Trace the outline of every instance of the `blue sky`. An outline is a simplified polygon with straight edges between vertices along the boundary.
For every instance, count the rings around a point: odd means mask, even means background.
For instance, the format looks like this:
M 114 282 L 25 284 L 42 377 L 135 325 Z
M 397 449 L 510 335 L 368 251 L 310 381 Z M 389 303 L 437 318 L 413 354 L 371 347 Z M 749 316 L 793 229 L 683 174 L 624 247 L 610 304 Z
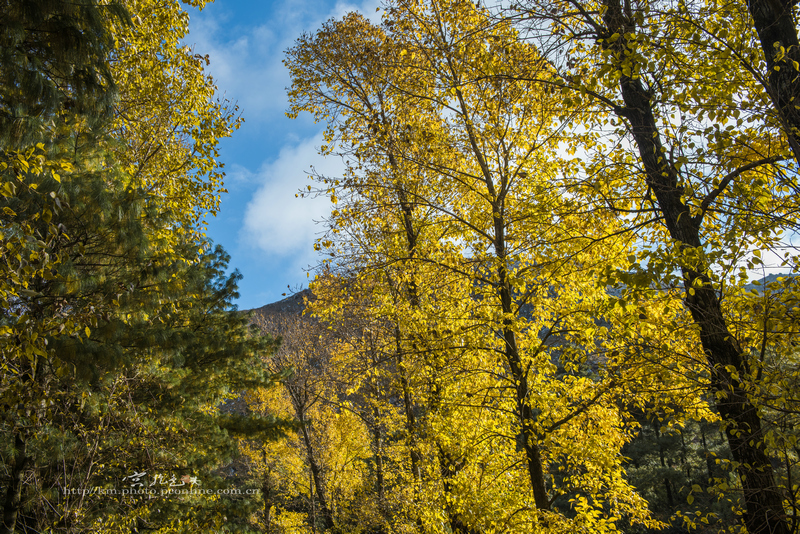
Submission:
M 319 156 L 315 148 L 321 145 L 322 124 L 315 124 L 308 115 L 292 121 L 284 116 L 287 106 L 286 88 L 290 85 L 288 73 L 282 64 L 283 54 L 303 32 L 314 32 L 326 20 L 357 10 L 378 23 L 380 0 L 218 0 L 200 11 L 187 6 L 190 14 L 190 33 L 185 40 L 197 53 L 210 56 L 209 72 L 214 78 L 221 96 L 240 106 L 245 123 L 232 137 L 221 141 L 221 161 L 226 165 L 228 194 L 223 196 L 221 213 L 209 220 L 208 235 L 231 254 L 231 267 L 239 269 L 245 277 L 240 284 L 241 297 L 237 303 L 241 309 L 255 308 L 282 299 L 287 290 L 307 283 L 306 268 L 318 261 L 313 249 L 314 239 L 322 228 L 314 223 L 331 211 L 328 199 L 295 199 L 295 193 L 309 182 L 306 173 L 312 168 L 328 176 L 340 174 L 344 165 L 338 160 Z M 755 278 L 783 270 L 776 254 L 767 255 L 769 267 L 751 274 Z
M 306 115 L 292 121 L 284 116 L 287 106 L 286 88 L 291 84 L 282 62 L 283 54 L 303 32 L 313 32 L 326 20 L 356 10 L 377 21 L 379 0 L 330 1 L 326 0 L 218 0 L 200 11 L 189 7 L 190 32 L 185 41 L 199 54 L 209 54 L 211 63 L 208 69 L 219 89 L 219 95 L 239 105 L 245 122 L 232 138 L 221 141 L 220 159 L 225 165 L 228 194 L 223 196 L 221 212 L 209 221 L 208 235 L 231 254 L 231 267 L 239 269 L 245 277 L 240 284 L 239 309 L 249 309 L 282 299 L 288 285 L 293 287 L 308 282 L 304 268 L 317 261 L 312 244 L 321 227 L 313 223 L 331 211 L 328 199 L 295 199 L 295 192 L 308 183 L 307 174 L 312 165 L 318 172 L 333 175 L 341 172 L 342 164 L 339 160 L 319 157 L 315 148 L 321 145 L 322 126 Z

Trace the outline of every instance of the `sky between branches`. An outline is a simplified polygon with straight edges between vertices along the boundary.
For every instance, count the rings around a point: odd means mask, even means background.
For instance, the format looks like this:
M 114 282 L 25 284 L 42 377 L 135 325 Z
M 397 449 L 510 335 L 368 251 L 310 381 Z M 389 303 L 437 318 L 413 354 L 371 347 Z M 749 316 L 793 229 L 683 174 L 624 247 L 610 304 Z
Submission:
M 208 235 L 231 254 L 231 266 L 240 270 L 244 276 L 240 286 L 239 309 L 250 309 L 281 299 L 288 287 L 307 283 L 305 268 L 317 261 L 312 245 L 317 232 L 322 229 L 313 223 L 330 212 L 330 202 L 325 199 L 295 199 L 295 192 L 309 183 L 305 175 L 311 168 L 328 175 L 340 174 L 344 166 L 337 159 L 320 157 L 315 149 L 321 145 L 322 126 L 306 116 L 292 121 L 284 115 L 288 105 L 286 87 L 290 85 L 288 73 L 282 64 L 283 54 L 303 32 L 313 32 L 326 20 L 356 10 L 379 22 L 378 0 L 354 0 L 350 2 L 323 0 L 218 0 L 201 11 L 190 8 L 190 33 L 186 40 L 196 53 L 209 56 L 211 62 L 208 68 L 218 87 L 220 96 L 239 105 L 245 122 L 239 131 L 221 143 L 220 159 L 226 166 L 228 194 L 223 196 L 221 213 L 209 220 Z

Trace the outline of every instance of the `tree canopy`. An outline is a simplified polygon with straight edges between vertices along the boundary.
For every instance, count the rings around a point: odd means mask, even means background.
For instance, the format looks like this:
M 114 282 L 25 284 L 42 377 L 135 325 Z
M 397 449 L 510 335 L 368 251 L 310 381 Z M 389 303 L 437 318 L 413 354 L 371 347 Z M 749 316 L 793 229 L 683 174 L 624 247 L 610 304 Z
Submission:
M 397 488 L 414 487 L 404 502 L 384 508 L 384 530 L 396 529 L 400 508 L 410 530 L 466 532 L 604 532 L 657 527 L 662 520 L 691 529 L 706 524 L 754 533 L 797 531 L 794 378 L 797 373 L 796 334 L 797 255 L 791 241 L 797 226 L 796 141 L 791 108 L 796 30 L 773 21 L 788 15 L 758 2 L 744 5 L 709 2 L 525 2 L 502 8 L 456 0 L 398 1 L 385 2 L 380 25 L 352 13 L 300 38 L 284 60 L 292 76 L 290 117 L 309 112 L 328 127 L 322 153 L 345 158 L 345 176 L 313 176 L 318 185 L 303 194 L 329 196 L 334 208 L 316 248 L 327 255 L 315 283 L 311 313 L 344 335 L 332 362 L 368 368 L 331 397 L 330 403 L 355 402 L 379 407 L 382 423 L 365 423 L 364 440 L 383 427 L 407 448 L 395 464 Z M 661 434 L 682 438 L 681 465 L 689 465 L 685 435 L 704 443 L 700 451 L 712 465 L 688 493 L 663 477 L 672 512 L 655 518 L 624 454 L 649 427 L 654 428 L 665 478 L 668 458 Z M 784 276 L 765 278 L 767 263 L 781 267 Z M 725 443 L 712 441 L 708 423 L 721 430 Z M 486 479 L 509 481 L 497 489 L 483 486 Z
M 353 12 L 327 22 L 286 50 L 291 118 L 307 113 L 326 127 L 321 154 L 345 160 L 342 176 L 313 175 L 300 194 L 330 198 L 331 210 L 315 248 L 323 257 L 300 313 L 242 314 L 234 308 L 239 272 L 228 272 L 229 256 L 203 236 L 207 216 L 217 214 L 225 188 L 217 144 L 241 124 L 237 108 L 220 99 L 205 68 L 210 60 L 183 45 L 189 18 L 178 0 L 13 0 L 0 11 L 0 439 L 2 532 L 298 532 L 431 534 L 713 532 L 800 533 L 798 406 L 798 197 L 800 61 L 795 4 L 788 2 L 533 0 L 494 5 L 464 0 L 386 0 L 380 23 Z

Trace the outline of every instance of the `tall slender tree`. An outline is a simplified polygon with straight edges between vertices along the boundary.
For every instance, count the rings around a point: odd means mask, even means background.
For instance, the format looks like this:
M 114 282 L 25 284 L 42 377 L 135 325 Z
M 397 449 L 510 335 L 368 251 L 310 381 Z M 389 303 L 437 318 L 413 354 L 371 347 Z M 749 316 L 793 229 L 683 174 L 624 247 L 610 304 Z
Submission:
M 352 271 L 379 284 L 373 318 L 394 325 L 398 377 L 408 422 L 406 433 L 419 437 L 410 457 L 415 487 L 445 488 L 444 498 L 419 518 L 418 529 L 444 514 L 451 528 L 460 532 L 512 523 L 518 528 L 540 529 L 601 528 L 628 514 L 633 521 L 648 522 L 643 503 L 625 483 L 621 467 L 608 453 L 627 439 L 615 395 L 626 396 L 633 375 L 621 376 L 630 364 L 620 351 L 638 326 L 612 333 L 596 324 L 597 318 L 630 314 L 605 292 L 598 275 L 606 265 L 614 265 L 629 243 L 610 241 L 607 251 L 585 254 L 600 228 L 617 228 L 617 221 L 601 212 L 583 211 L 551 185 L 561 136 L 558 109 L 547 90 L 551 69 L 535 50 L 520 42 L 511 26 L 493 23 L 487 12 L 467 2 L 395 3 L 388 6 L 383 26 L 377 27 L 354 15 L 329 23 L 315 35 L 302 38 L 287 60 L 293 75 L 294 112 L 309 111 L 329 121 L 326 151 L 344 153 L 353 162 L 345 178 L 321 177 L 320 191 L 336 202 L 329 234 L 318 243 L 342 263 L 359 265 Z M 464 480 L 479 473 L 510 472 L 525 491 L 511 495 L 496 487 L 480 492 Z M 494 76 L 505 60 L 538 73 L 541 78 L 524 87 Z M 588 353 L 603 370 L 590 378 L 578 372 Z M 571 455 L 576 440 L 586 444 L 604 442 L 604 450 Z M 471 414 L 478 434 L 457 433 L 458 422 Z M 561 513 L 560 497 L 575 511 L 572 515 Z M 343 297 L 329 300 L 333 307 L 348 302 Z M 591 481 L 582 475 L 586 470 L 599 474 Z M 577 437 L 591 431 L 597 440 Z M 482 403 L 469 400 L 481 391 Z M 429 458 L 438 473 L 430 476 Z M 487 455 L 495 459 L 487 469 Z

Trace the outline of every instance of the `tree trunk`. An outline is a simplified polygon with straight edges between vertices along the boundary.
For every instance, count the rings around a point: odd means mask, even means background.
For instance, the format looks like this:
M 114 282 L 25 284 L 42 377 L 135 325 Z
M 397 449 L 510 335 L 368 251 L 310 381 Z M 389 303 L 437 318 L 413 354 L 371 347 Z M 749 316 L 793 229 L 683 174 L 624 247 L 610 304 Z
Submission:
M 403 356 L 404 352 L 402 335 L 398 321 L 395 325 L 395 338 L 398 368 L 400 375 L 406 421 L 406 427 L 409 443 L 412 473 L 417 484 L 421 483 L 422 473 L 421 469 L 422 459 L 418 444 L 419 430 L 416 419 L 414 403 Z M 413 206 L 409 201 L 405 190 L 399 185 L 394 187 L 402 213 L 404 231 L 406 238 L 407 260 L 411 261 L 415 258 L 417 243 L 417 235 L 414 227 Z M 412 275 L 406 283 L 405 292 L 409 299 L 409 303 L 415 308 L 419 306 L 419 296 L 415 278 Z M 393 153 L 389 151 L 388 158 L 393 171 L 398 171 L 399 165 Z
M 800 63 L 800 46 L 792 14 L 794 2 L 783 0 L 749 0 L 747 4 L 766 59 L 770 95 L 797 162 L 800 166 L 800 111 L 797 107 L 800 103 L 800 74 L 792 61 Z M 776 61 L 782 47 L 786 56 Z
M 267 477 L 265 479 L 262 488 L 264 503 L 264 512 L 265 534 L 272 534 L 272 515 L 271 513 L 273 505 L 272 501 L 271 486 Z
M 377 496 L 378 502 L 378 509 L 383 522 L 376 531 L 376 534 L 388 534 L 390 529 L 386 526 L 391 523 L 391 514 L 388 508 L 386 498 L 385 465 L 384 459 L 385 455 L 384 447 L 385 441 L 384 430 L 380 422 L 382 418 L 381 410 L 374 405 L 372 415 L 372 424 L 369 425 L 373 443 L 373 447 L 375 466 L 375 485 L 374 492 Z
M 401 337 L 399 326 L 395 325 L 396 348 L 397 352 L 396 356 L 403 397 L 404 413 L 406 421 L 406 430 L 408 438 L 408 444 L 411 463 L 411 470 L 416 483 L 419 483 L 421 479 L 421 467 L 422 459 L 417 442 L 418 438 L 418 432 L 415 413 L 415 408 L 405 365 L 402 355 Z
M 708 485 L 713 484 L 714 472 L 714 460 L 708 448 L 705 430 L 701 422 L 700 426 L 702 442 L 706 462 L 708 481 Z
M 744 386 L 732 373 L 748 376 L 747 366 L 737 342 L 729 330 L 714 285 L 706 273 L 707 265 L 681 263 L 681 267 L 686 295 L 684 301 L 700 331 L 700 340 L 708 363 L 712 370 L 712 391 L 722 395 L 722 400 L 717 401 L 717 406 L 726 424 L 726 434 L 742 485 L 746 508 L 744 518 L 748 531 L 752 534 L 789 534 L 780 493 L 775 484 L 772 464 L 764 450 L 762 423 L 755 407 L 747 397 Z M 646 182 L 655 195 L 658 206 L 671 237 L 678 242 L 683 250 L 702 247 L 700 236 L 700 220 L 692 217 L 687 207 L 681 199 L 683 191 L 678 185 L 678 170 L 667 159 L 650 101 L 650 96 L 639 79 L 621 74 L 620 89 L 626 107 L 621 113 L 629 122 L 646 174 Z M 636 33 L 635 23 L 624 14 L 619 0 L 605 0 L 606 9 L 603 18 L 610 34 Z M 625 39 L 618 39 L 614 44 L 608 45 L 616 48 L 621 57 L 625 57 Z
M 308 423 L 304 418 L 300 421 L 302 435 L 306 449 L 313 487 L 316 492 L 319 505 L 326 531 L 331 531 L 334 526 L 332 515 L 327 498 L 327 494 L 325 490 L 321 467 L 316 458 L 308 429 Z
M 513 309 L 512 291 L 508 278 L 507 265 L 506 232 L 510 222 L 505 217 L 504 197 L 507 193 L 506 184 L 501 178 L 497 184 L 476 139 L 473 127 L 468 121 L 464 121 L 472 152 L 481 170 L 481 174 L 491 202 L 494 237 L 493 245 L 495 256 L 499 264 L 497 273 L 496 296 L 500 298 L 501 308 L 505 317 L 503 321 L 502 338 L 505 345 L 503 351 L 515 383 L 515 399 L 517 416 L 521 427 L 518 442 L 524 451 L 536 509 L 547 510 L 551 507 L 546 489 L 545 478 L 539 446 L 539 437 L 533 428 L 536 418 L 530 405 L 527 371 L 524 369 L 511 319 L 518 311 Z M 456 87 L 455 91 L 463 117 L 471 116 L 461 90 Z M 455 81 L 460 79 L 451 64 L 451 73 Z
M 0 534 L 14 534 L 21 501 L 23 475 L 28 461 L 26 454 L 26 444 L 20 433 L 15 433 L 15 455 L 14 464 L 10 474 L 10 479 L 7 488 L 4 504 L 2 530 L 0 530 Z
M 262 493 L 264 505 L 264 512 L 265 534 L 272 534 L 272 510 L 274 497 L 273 492 L 274 485 L 272 481 L 271 470 L 268 466 L 267 455 L 266 449 L 262 449 L 262 455 L 265 466 L 265 472 L 262 484 Z
M 445 495 L 452 495 L 453 488 L 452 481 L 463 467 L 463 463 L 456 460 L 448 453 L 444 449 L 441 444 L 437 442 L 440 472 L 442 479 L 443 487 Z M 447 502 L 445 505 L 449 526 L 453 534 L 479 534 L 478 530 L 468 525 L 462 520 L 461 516 L 455 508 L 452 502 Z
M 512 321 L 509 317 L 514 313 L 511 293 L 506 264 L 506 248 L 505 235 L 506 223 L 503 217 L 503 206 L 493 204 L 495 235 L 495 253 L 500 262 L 498 273 L 498 285 L 501 308 L 505 317 L 502 336 L 505 343 L 504 352 L 515 383 L 515 397 L 517 413 L 521 426 L 520 432 L 522 449 L 524 450 L 536 508 L 542 510 L 549 510 L 550 504 L 545 483 L 545 475 L 541 460 L 539 445 L 539 437 L 534 430 L 536 419 L 530 404 L 527 374 L 521 358 L 515 333 L 511 326 Z M 494 196 L 494 188 L 488 182 L 490 193 Z
M 653 422 L 653 427 L 658 448 L 661 468 L 666 471 L 667 465 L 664 449 L 659 428 L 659 421 L 654 419 Z M 667 503 L 670 509 L 673 509 L 675 505 L 671 484 L 668 477 L 664 475 L 663 481 L 667 498 Z
M 412 259 L 416 256 L 417 238 L 414 222 L 413 204 L 408 200 L 409 196 L 403 188 L 398 186 L 396 190 L 403 217 L 403 224 L 406 236 L 408 258 Z M 434 436 L 438 452 L 439 468 L 445 497 L 452 495 L 453 487 L 452 481 L 464 465 L 456 463 L 446 451 L 440 440 Z M 449 499 L 445 503 L 445 512 L 453 534 L 477 534 L 477 531 L 465 524 Z M 440 389 L 434 385 L 431 390 L 426 407 L 426 413 L 438 411 L 441 407 L 441 396 Z M 418 288 L 415 280 L 412 276 L 407 285 L 407 292 L 410 304 L 415 308 L 419 308 L 420 304 Z M 409 429 L 414 429 L 418 435 L 419 426 L 409 411 L 411 407 L 410 400 L 405 400 L 406 411 L 409 423 Z M 405 371 L 403 367 L 401 377 L 405 399 L 408 388 Z M 413 454 L 419 454 L 417 447 L 412 450 L 412 465 L 420 465 L 422 457 L 414 457 Z M 401 349 L 399 328 L 396 329 L 398 355 Z M 418 466 L 414 473 L 418 482 L 422 478 Z M 390 162 L 396 169 L 396 161 L 390 153 Z M 438 371 L 435 365 L 426 360 L 426 365 L 434 367 L 434 372 Z M 421 354 L 430 354 L 429 350 L 422 350 Z M 414 347 L 419 353 L 419 347 L 414 343 Z
M 380 415 L 375 407 L 375 427 L 373 430 L 374 454 L 376 474 L 375 489 L 377 495 L 379 508 L 383 514 L 385 511 L 385 487 L 383 439 L 383 433 L 378 423 Z

